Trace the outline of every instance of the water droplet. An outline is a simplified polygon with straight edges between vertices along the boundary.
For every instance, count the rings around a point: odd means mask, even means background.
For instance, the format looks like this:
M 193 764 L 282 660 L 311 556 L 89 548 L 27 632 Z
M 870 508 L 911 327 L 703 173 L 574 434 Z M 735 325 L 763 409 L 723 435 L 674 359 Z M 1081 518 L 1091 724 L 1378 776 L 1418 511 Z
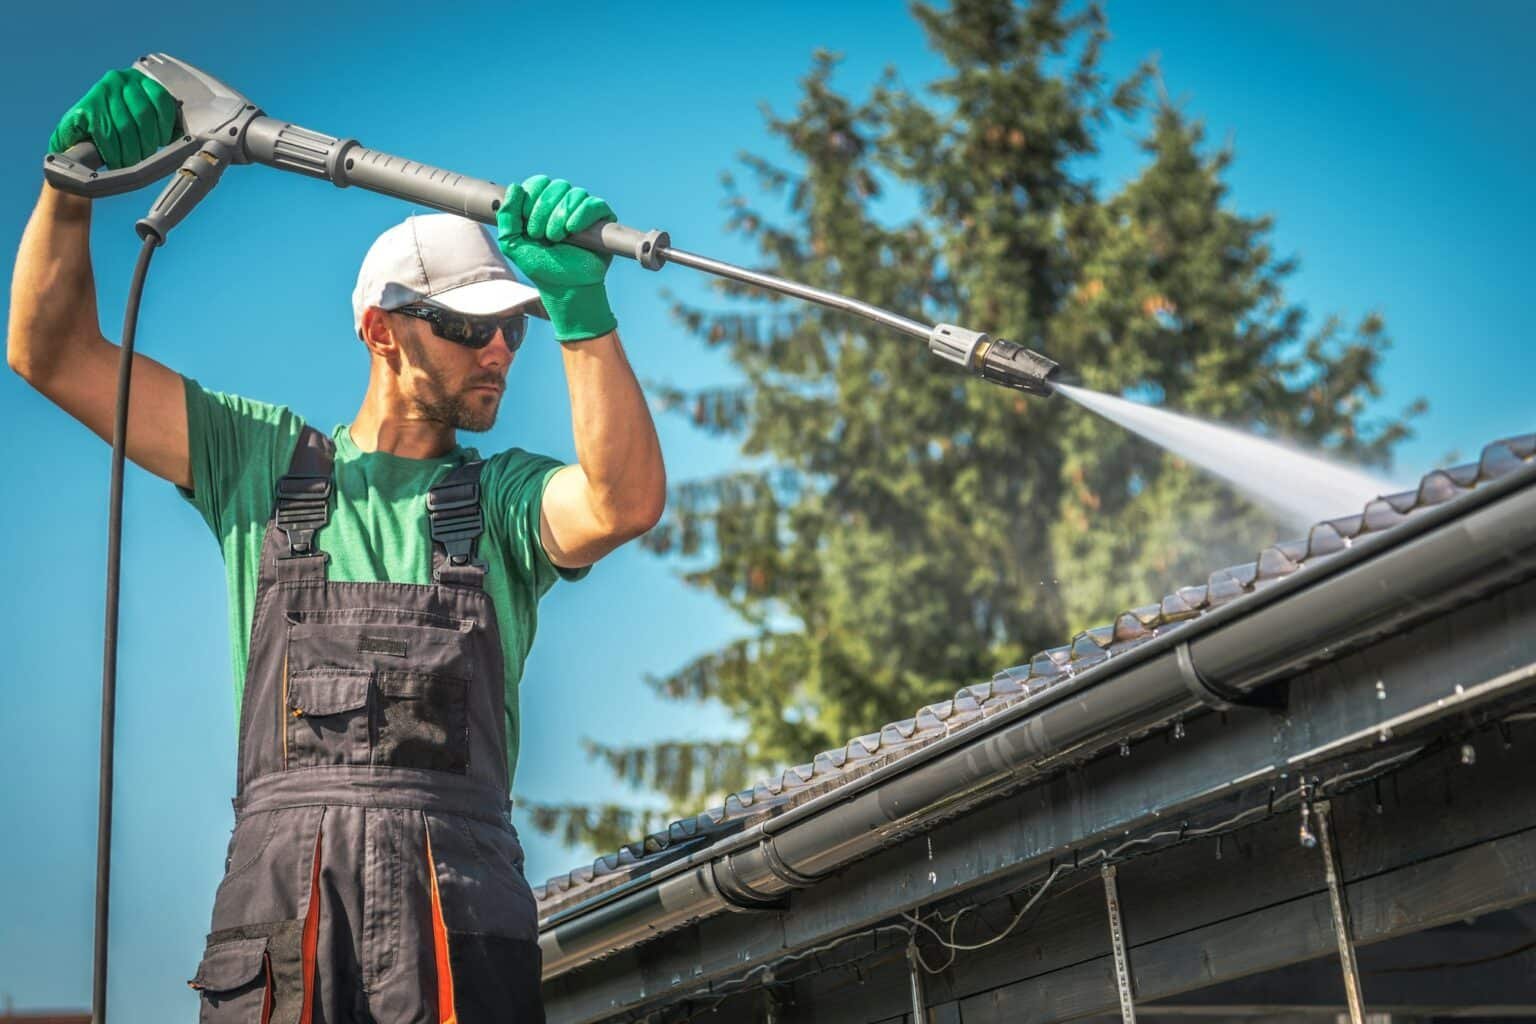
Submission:
M 928 880 L 931 885 L 937 884 L 937 877 L 936 872 L 930 871 L 928 874 Z
M 1459 697 L 1465 695 L 1465 688 L 1463 684 L 1457 684 L 1454 689 L 1455 695 Z
M 1185 736 L 1185 728 L 1182 720 L 1176 720 L 1173 731 L 1173 736 L 1175 740 L 1182 740 Z
M 1131 753 L 1131 747 L 1129 741 L 1123 739 L 1120 743 L 1119 750 L 1120 756 L 1127 759 Z
M 1387 698 L 1384 682 L 1380 680 L 1375 683 L 1376 699 L 1383 701 Z
M 1476 763 L 1476 748 L 1470 743 L 1466 743 L 1461 746 L 1460 755 L 1461 764 L 1470 766 Z

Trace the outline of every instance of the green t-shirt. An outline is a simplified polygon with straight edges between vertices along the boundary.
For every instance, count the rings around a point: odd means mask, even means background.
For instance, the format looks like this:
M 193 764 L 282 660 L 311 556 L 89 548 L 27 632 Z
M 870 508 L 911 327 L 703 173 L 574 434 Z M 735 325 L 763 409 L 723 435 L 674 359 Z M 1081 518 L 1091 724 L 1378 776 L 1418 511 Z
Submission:
M 190 378 L 184 378 L 193 489 L 176 488 L 198 511 L 220 542 L 226 568 L 236 709 L 238 716 L 243 691 L 264 532 L 272 513 L 276 480 L 287 471 L 304 421 L 286 407 L 207 390 Z M 429 487 L 453 468 L 480 457 L 475 449 L 459 446 L 436 458 L 415 459 L 357 449 L 345 424 L 330 433 L 335 443 L 335 506 L 328 524 L 317 536 L 320 547 L 330 555 L 329 578 L 337 581 L 431 583 L 431 542 L 424 501 Z M 509 780 L 515 773 L 519 742 L 519 682 L 536 631 L 538 601 L 559 578 L 580 579 L 588 569 L 564 570 L 552 565 L 540 541 L 540 509 L 545 484 L 562 462 L 515 448 L 491 455 L 481 473 L 485 528 L 476 553 L 487 562 L 486 588 L 494 606 L 505 659 L 504 702 L 507 729 Z

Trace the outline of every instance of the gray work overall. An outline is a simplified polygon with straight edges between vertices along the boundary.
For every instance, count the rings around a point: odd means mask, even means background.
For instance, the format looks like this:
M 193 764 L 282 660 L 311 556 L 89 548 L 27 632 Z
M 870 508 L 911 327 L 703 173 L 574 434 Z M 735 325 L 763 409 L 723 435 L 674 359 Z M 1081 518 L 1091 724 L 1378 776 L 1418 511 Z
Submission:
M 502 647 L 475 546 L 484 526 L 479 503 L 479 461 L 454 469 L 431 489 L 423 508 L 433 539 L 433 584 L 330 582 L 321 545 L 332 493 L 333 442 L 306 426 L 277 494 L 274 518 L 267 524 L 240 719 L 236 819 L 204 957 L 190 985 L 201 993 L 201 1021 L 286 1024 L 543 1022 L 535 903 L 522 872 L 523 852 L 509 818 Z

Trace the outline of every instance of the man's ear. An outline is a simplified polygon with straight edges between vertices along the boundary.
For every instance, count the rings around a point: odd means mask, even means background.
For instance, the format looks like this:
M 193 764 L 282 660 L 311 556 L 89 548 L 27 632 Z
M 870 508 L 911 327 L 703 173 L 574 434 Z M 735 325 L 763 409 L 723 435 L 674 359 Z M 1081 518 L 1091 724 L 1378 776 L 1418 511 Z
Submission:
M 400 348 L 398 339 L 395 333 L 396 325 L 386 311 L 376 305 L 364 309 L 361 327 L 362 335 L 361 339 L 372 355 L 392 362 L 399 357 Z

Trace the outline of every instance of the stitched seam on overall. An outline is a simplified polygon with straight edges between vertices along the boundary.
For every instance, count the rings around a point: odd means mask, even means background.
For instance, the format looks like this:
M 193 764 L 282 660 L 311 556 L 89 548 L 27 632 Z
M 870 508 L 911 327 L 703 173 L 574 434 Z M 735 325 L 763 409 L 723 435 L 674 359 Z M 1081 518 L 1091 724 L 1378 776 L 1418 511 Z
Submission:
M 465 619 L 433 612 L 425 612 L 388 606 L 377 606 L 349 607 L 339 609 L 304 609 L 305 621 L 317 622 L 323 624 L 356 625 L 393 625 L 398 623 L 369 623 L 333 622 L 328 620 L 327 616 L 334 613 L 369 612 L 384 612 L 434 620 L 451 626 L 455 632 L 469 632 L 463 628 L 467 624 L 472 624 L 473 620 Z M 418 584 L 400 584 L 404 586 L 431 586 Z M 420 624 L 412 621 L 399 624 Z M 379 584 L 369 583 L 369 587 Z
M 256 815 L 266 816 L 268 820 L 266 834 L 252 855 L 242 864 L 237 867 L 232 865 L 225 873 L 224 882 L 241 875 L 260 862 L 262 856 L 270 845 L 277 832 L 277 813 L 273 811 L 256 812 Z

